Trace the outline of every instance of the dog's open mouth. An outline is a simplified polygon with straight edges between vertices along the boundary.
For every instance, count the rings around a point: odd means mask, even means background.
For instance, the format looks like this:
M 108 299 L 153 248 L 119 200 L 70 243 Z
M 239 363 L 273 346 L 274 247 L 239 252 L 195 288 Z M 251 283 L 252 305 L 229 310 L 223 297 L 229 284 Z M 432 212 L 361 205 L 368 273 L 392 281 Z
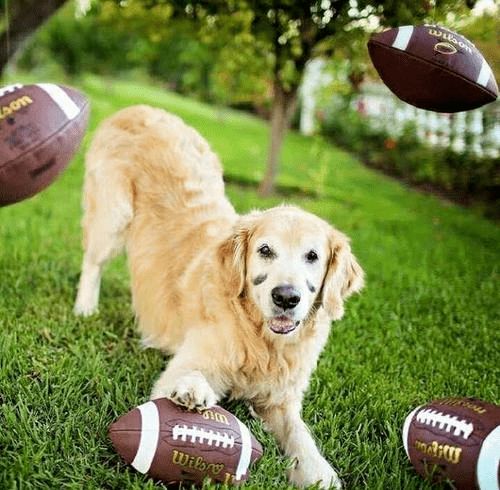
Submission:
M 271 330 L 275 333 L 280 334 L 286 334 L 290 333 L 296 329 L 300 322 L 299 321 L 295 321 L 289 318 L 284 315 L 280 315 L 269 320 L 269 326 Z

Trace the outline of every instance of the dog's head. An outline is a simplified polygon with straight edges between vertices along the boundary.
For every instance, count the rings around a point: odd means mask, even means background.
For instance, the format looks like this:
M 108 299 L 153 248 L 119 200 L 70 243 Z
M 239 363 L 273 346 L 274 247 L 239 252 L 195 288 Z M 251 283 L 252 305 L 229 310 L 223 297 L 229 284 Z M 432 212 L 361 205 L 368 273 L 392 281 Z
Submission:
M 250 300 L 260 317 L 257 321 L 262 324 L 267 335 L 294 336 L 301 326 L 312 318 L 319 308 L 323 308 L 332 320 L 341 319 L 344 313 L 343 300 L 363 287 L 363 272 L 351 251 L 347 237 L 316 216 L 291 206 L 282 206 L 262 212 L 254 212 L 240 218 L 233 233 L 219 248 L 219 257 L 223 270 L 222 278 L 230 295 Z

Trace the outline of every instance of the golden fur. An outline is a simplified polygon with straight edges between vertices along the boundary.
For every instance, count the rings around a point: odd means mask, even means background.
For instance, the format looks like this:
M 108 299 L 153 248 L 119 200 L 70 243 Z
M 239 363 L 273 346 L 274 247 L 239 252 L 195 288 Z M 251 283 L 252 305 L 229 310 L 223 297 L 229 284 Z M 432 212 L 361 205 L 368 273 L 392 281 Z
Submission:
M 87 155 L 83 203 L 84 256 L 75 313 L 89 315 L 97 310 L 101 272 L 104 263 L 125 247 L 129 262 L 134 309 L 145 344 L 174 355 L 153 389 L 152 398 L 166 396 L 190 408 L 207 408 L 225 396 L 246 399 L 278 439 L 285 453 L 296 461 L 290 473 L 291 481 L 300 486 L 320 481 L 322 487 L 341 487 L 338 477 L 317 449 L 307 428 L 300 417 L 302 397 L 330 329 L 331 320 L 343 317 L 343 300 L 363 286 L 363 272 L 351 252 L 348 239 L 321 219 L 292 206 L 283 206 L 239 217 L 225 196 L 221 165 L 205 140 L 177 117 L 147 106 L 135 106 L 123 110 L 102 123 L 95 136 Z M 279 285 L 289 285 L 300 299 L 298 306 L 286 309 L 278 307 L 273 295 Z

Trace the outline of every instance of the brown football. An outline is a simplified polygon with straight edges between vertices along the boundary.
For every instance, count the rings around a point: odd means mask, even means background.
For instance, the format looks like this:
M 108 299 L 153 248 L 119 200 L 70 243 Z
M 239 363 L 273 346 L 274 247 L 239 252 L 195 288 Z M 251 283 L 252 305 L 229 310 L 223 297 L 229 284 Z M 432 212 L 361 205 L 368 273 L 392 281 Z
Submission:
M 406 418 L 403 429 L 403 441 L 406 452 L 415 469 L 422 476 L 436 481 L 451 480 L 457 490 L 499 490 L 500 433 L 500 406 L 472 398 L 445 398 L 416 408 Z
M 404 101 L 419 108 L 440 112 L 450 113 L 474 109 L 497 99 L 498 87 L 491 69 L 487 62 L 474 44 L 462 36 L 443 27 L 432 25 L 403 26 L 375 34 L 368 42 L 368 48 L 371 59 L 382 80 L 394 94 Z
M 86 97 L 76 90 L 68 87 L 47 83 L 29 85 L 16 84 L 0 88 L 0 206 L 11 204 L 32 196 L 52 183 L 68 164 L 79 146 L 84 134 L 89 114 L 89 105 Z
M 164 398 L 143 404 L 124 415 L 109 427 L 109 436 L 118 454 L 138 471 L 168 484 L 186 481 L 200 484 L 206 476 L 215 481 L 236 485 L 248 479 L 250 465 L 262 456 L 262 447 L 242 422 L 231 413 L 218 406 L 199 412 L 191 412 Z

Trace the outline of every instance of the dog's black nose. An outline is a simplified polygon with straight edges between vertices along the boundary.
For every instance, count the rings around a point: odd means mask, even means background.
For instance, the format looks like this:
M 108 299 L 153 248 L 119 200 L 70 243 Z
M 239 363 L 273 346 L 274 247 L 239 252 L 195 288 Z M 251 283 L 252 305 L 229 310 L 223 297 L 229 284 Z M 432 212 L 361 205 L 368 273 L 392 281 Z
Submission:
M 292 309 L 297 306 L 300 301 L 300 294 L 294 287 L 289 285 L 279 286 L 272 289 L 271 294 L 273 301 L 275 305 L 284 309 Z

